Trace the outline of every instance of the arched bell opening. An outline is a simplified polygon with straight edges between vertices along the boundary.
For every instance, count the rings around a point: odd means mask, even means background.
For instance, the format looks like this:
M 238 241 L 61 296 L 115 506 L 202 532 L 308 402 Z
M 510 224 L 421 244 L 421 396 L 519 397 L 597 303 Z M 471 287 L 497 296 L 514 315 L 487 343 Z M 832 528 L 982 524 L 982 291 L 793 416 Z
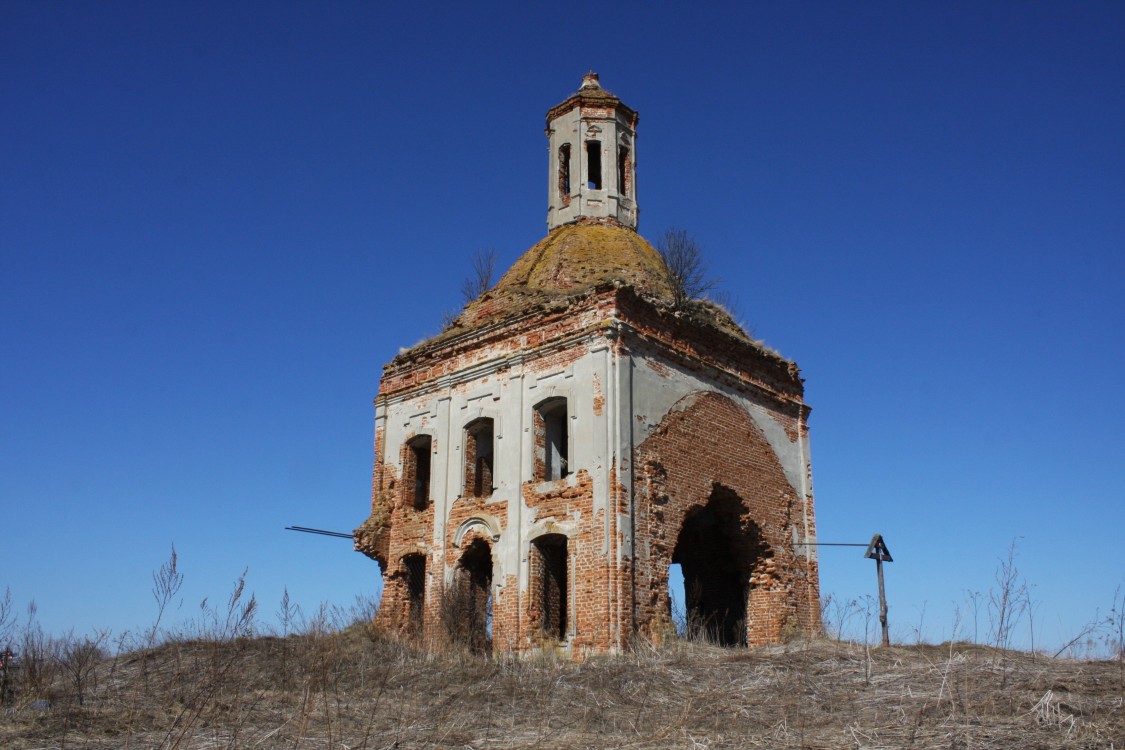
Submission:
M 737 494 L 728 488 L 716 485 L 707 503 L 693 508 L 686 514 L 672 557 L 672 565 L 679 565 L 683 580 L 684 627 L 688 638 L 702 640 L 724 646 L 745 646 L 747 642 L 747 608 L 751 577 L 765 550 L 757 525 L 744 520 L 747 509 Z

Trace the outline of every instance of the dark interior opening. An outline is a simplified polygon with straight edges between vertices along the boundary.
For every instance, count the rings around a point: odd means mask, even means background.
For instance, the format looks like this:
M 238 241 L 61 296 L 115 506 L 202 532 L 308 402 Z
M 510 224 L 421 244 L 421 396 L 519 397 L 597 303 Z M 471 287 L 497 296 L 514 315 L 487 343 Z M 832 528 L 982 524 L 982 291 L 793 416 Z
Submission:
M 409 448 L 410 469 L 413 474 L 412 490 L 413 494 L 412 503 L 415 509 L 423 510 L 428 506 L 430 490 L 431 470 L 431 438 L 427 436 L 420 436 L 411 442 Z
M 494 437 L 493 420 L 489 418 L 481 418 L 470 424 L 466 429 L 465 452 L 465 485 L 463 494 L 467 496 L 486 498 L 493 494 L 493 475 Z
M 707 504 L 689 511 L 682 526 L 671 562 L 681 565 L 683 577 L 687 636 L 726 646 L 746 645 L 746 616 L 751 574 L 763 551 L 757 526 L 742 520 L 747 511 L 736 493 L 726 488 L 716 485 Z
M 452 619 L 459 638 L 474 651 L 487 652 L 491 647 L 492 601 L 491 595 L 493 572 L 492 549 L 484 539 L 475 539 L 462 554 L 457 571 L 455 596 L 456 610 Z
M 567 537 L 560 534 L 550 534 L 538 538 L 532 543 L 535 554 L 535 569 L 533 573 L 537 589 L 538 601 L 541 611 L 541 629 L 545 636 L 561 641 L 566 639 L 567 633 L 568 588 L 567 571 Z
M 422 632 L 424 614 L 426 563 L 425 556 L 420 554 L 405 555 L 402 561 L 405 575 L 408 599 L 408 628 L 411 634 L 417 635 Z
M 588 189 L 602 190 L 602 172 L 601 141 L 586 141 L 588 180 Z
M 558 183 L 559 196 L 562 201 L 563 205 L 568 204 L 570 199 L 571 185 L 570 173 L 571 145 L 568 143 L 559 146 L 558 161 L 559 159 L 558 168 L 559 172 Z

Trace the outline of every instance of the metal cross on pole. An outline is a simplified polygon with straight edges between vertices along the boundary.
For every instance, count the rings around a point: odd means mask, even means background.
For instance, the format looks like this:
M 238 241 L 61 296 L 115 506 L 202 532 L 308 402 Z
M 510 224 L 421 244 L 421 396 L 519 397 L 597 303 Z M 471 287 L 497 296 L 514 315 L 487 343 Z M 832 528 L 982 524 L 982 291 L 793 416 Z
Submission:
M 876 564 L 879 590 L 880 612 L 879 618 L 882 630 L 882 646 L 889 647 L 889 634 L 887 616 L 888 607 L 886 601 L 882 563 L 894 561 L 881 535 L 875 533 L 863 557 L 875 560 Z

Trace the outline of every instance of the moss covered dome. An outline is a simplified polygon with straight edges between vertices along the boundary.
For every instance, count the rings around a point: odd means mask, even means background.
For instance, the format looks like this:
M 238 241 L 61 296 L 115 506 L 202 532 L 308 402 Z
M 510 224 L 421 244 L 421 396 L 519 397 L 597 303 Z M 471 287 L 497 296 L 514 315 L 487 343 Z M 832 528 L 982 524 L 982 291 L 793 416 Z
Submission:
M 570 224 L 554 230 L 520 257 L 494 287 L 469 304 L 455 322 L 456 327 L 471 327 L 522 312 L 530 305 L 548 302 L 553 298 L 570 297 L 600 286 L 612 285 L 632 287 L 642 296 L 658 302 L 671 303 L 672 291 L 659 253 L 633 230 L 621 226 Z

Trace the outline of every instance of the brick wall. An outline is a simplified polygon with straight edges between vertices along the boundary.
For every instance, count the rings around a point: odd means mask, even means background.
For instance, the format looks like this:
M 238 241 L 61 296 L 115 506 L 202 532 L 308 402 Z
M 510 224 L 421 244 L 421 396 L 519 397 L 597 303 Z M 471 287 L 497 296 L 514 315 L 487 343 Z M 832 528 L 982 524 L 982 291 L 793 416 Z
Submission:
M 635 451 L 634 463 L 641 475 L 635 487 L 639 556 L 637 619 L 642 632 L 650 632 L 668 618 L 669 607 L 667 587 L 668 569 L 675 555 L 686 557 L 693 550 L 677 549 L 683 530 L 689 516 L 724 498 L 738 506 L 737 529 L 732 528 L 730 545 L 741 550 L 754 549 L 754 559 L 744 564 L 733 561 L 746 585 L 745 642 L 755 645 L 779 641 L 790 632 L 816 633 L 820 628 L 816 565 L 793 545 L 794 529 L 803 520 L 795 516 L 798 500 L 779 463 L 775 453 L 749 415 L 731 399 L 718 393 L 697 393 L 685 398 Z

